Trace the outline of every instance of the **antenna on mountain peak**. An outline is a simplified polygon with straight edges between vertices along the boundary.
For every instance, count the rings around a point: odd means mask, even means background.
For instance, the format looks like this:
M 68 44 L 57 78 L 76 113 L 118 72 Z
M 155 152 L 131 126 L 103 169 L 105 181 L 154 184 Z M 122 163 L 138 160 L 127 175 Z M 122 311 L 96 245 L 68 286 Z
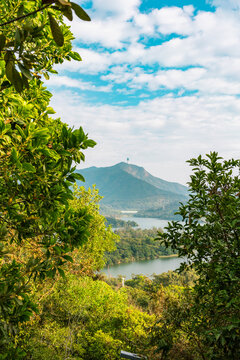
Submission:
M 129 158 L 127 156 L 127 163 L 129 163 Z

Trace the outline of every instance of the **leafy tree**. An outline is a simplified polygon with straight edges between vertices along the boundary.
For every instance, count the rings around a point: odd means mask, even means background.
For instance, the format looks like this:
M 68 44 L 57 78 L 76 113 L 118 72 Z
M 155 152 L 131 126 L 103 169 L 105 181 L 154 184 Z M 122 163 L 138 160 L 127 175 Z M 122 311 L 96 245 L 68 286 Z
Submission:
M 28 332 L 28 340 L 25 346 L 27 354 L 27 358 L 39 360 L 58 359 L 101 360 L 110 360 L 119 359 L 119 354 L 121 349 L 134 352 L 140 352 L 145 355 L 149 354 L 148 346 L 149 342 L 149 334 L 148 329 L 154 324 L 155 316 L 144 313 L 132 306 L 129 306 L 126 291 L 115 291 L 103 281 L 95 281 L 89 277 L 79 277 L 71 275 L 67 275 L 66 279 L 58 282 L 53 292 L 44 300 L 43 305 L 37 320 Z
M 158 230 L 161 230 L 156 228 L 148 229 L 135 229 L 131 227 L 127 227 L 118 229 L 114 232 L 120 237 L 120 241 L 116 245 L 116 250 L 113 252 L 106 252 L 107 264 L 114 264 L 126 262 L 130 262 L 136 260 L 141 260 L 158 258 L 161 256 L 168 256 L 174 254 L 171 249 L 168 249 L 160 243 L 154 239 L 157 235 Z
M 179 222 L 169 223 L 166 233 L 159 235 L 165 245 L 177 250 L 180 257 L 185 257 L 187 261 L 197 272 L 199 279 L 193 290 L 193 305 L 189 314 L 191 325 L 189 329 L 189 337 L 193 332 L 198 334 L 205 346 L 205 353 L 201 355 L 203 359 L 240 359 L 240 285 L 239 279 L 240 271 L 240 183 L 239 172 L 240 160 L 223 160 L 215 151 L 204 157 L 200 156 L 196 159 L 191 159 L 189 162 L 194 171 L 189 184 L 190 194 L 188 204 L 180 206 L 178 213 L 182 216 L 183 223 Z
M 21 93 L 24 89 L 28 89 L 29 85 L 29 80 L 33 78 L 40 78 L 42 73 L 47 79 L 49 76 L 48 72 L 54 72 L 52 65 L 58 63 L 62 63 L 63 59 L 74 60 L 81 60 L 80 54 L 72 51 L 70 40 L 74 39 L 67 26 L 65 26 L 62 18 L 62 14 L 71 21 L 73 18 L 73 12 L 80 18 L 86 21 L 90 21 L 89 17 L 79 5 L 65 0 L 38 0 L 34 1 L 22 0 L 15 1 L 7 0 L 0 3 L 0 12 L 5 15 L 1 19 L 0 30 L 1 28 L 0 41 L 1 63 L 1 90 L 8 88 L 12 84 L 17 92 Z
M 50 115 L 55 112 L 49 107 L 50 93 L 45 89 L 41 80 L 42 74 L 47 78 L 51 72 L 55 72 L 53 68 L 54 64 L 62 63 L 64 59 L 72 59 L 80 60 L 80 56 L 72 51 L 71 40 L 74 38 L 63 21 L 62 14 L 71 20 L 72 9 L 82 20 L 91 20 L 79 5 L 63 0 L 54 1 L 46 0 L 29 1 L 25 0 L 12 1 L 7 0 L 0 3 L 0 11 L 3 15 L 0 26 L 0 50 L 1 54 L 0 67 L 0 221 L 0 359 L 16 359 L 24 356 L 14 340 L 19 324 L 29 319 L 36 306 L 29 297 L 31 281 L 53 277 L 57 273 L 63 274 L 62 267 L 66 261 L 70 260 L 68 252 L 86 242 L 89 236 L 88 228 L 91 217 L 86 208 L 74 208 L 69 205 L 73 195 L 70 185 L 77 179 L 83 179 L 81 175 L 74 173 L 75 165 L 84 160 L 83 150 L 94 146 L 95 142 L 89 139 L 81 127 L 75 130 L 71 129 L 59 119 L 54 120 Z
M 71 254 L 74 260 L 72 264 L 67 263 L 67 269 L 79 275 L 89 275 L 94 276 L 94 273 L 104 267 L 106 260 L 105 252 L 112 252 L 116 248 L 115 244 L 119 239 L 118 235 L 114 234 L 110 226 L 106 226 L 106 220 L 104 216 L 99 213 L 99 203 L 102 197 L 99 194 L 95 186 L 87 190 L 83 187 L 78 187 L 76 183 L 74 186 L 74 199 L 70 203 L 71 207 L 77 211 L 86 208 L 87 212 L 91 217 L 91 222 L 89 223 L 88 230 L 89 234 L 87 242 L 82 245 L 81 249 L 75 249 Z

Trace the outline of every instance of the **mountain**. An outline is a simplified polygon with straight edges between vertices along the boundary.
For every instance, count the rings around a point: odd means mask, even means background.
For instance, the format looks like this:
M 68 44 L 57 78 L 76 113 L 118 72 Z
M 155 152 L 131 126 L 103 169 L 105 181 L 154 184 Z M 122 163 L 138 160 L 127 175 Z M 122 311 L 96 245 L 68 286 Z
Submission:
M 167 209 L 168 213 L 172 205 L 176 211 L 178 202 L 180 201 L 184 202 L 187 198 L 187 187 L 177 183 L 169 182 L 153 176 L 142 167 L 122 162 L 113 166 L 107 167 L 92 167 L 76 171 L 82 174 L 85 179 L 85 183 L 79 182 L 77 184 L 85 187 L 86 188 L 91 187 L 94 183 L 99 190 L 99 193 L 104 197 L 101 203 L 106 207 L 119 210 L 137 210 L 142 212 L 151 210 L 152 211 Z
M 188 188 L 185 186 L 175 182 L 169 182 L 167 181 L 153 176 L 142 167 L 122 162 L 116 165 L 116 166 L 120 167 L 123 170 L 137 178 L 143 180 L 148 183 L 160 189 L 172 192 L 177 194 L 181 194 L 185 196 L 188 196 Z

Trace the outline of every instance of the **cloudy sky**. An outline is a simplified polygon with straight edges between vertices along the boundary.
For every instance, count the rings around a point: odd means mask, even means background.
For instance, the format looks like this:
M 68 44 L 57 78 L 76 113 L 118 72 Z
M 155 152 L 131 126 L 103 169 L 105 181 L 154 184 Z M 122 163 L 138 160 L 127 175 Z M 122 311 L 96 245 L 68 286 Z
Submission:
M 74 46 L 83 58 L 82 62 L 73 61 L 64 63 L 58 68 L 59 74 L 51 77 L 47 84 L 54 95 L 52 104 L 63 121 L 75 127 L 83 126 L 84 130 L 98 143 L 94 149 L 86 151 L 86 161 L 81 167 L 98 166 L 110 166 L 129 158 L 131 163 L 142 166 L 154 175 L 170 181 L 177 181 L 184 184 L 188 181 L 190 170 L 185 161 L 190 158 L 216 150 L 225 158 L 239 158 L 240 144 L 240 0 L 98 0 L 86 1 L 74 0 L 86 9 L 93 21 L 85 22 L 75 19 L 70 24 L 75 37 Z

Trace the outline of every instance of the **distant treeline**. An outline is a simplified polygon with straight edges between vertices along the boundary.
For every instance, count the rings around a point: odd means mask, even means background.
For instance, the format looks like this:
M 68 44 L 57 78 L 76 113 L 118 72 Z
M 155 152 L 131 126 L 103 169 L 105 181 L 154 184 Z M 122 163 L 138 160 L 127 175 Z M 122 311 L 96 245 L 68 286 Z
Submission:
M 139 260 L 145 260 L 158 258 L 161 256 L 167 256 L 175 253 L 170 249 L 166 249 L 159 241 L 153 240 L 156 238 L 158 229 L 156 228 L 148 229 L 144 229 L 123 228 L 115 231 L 120 237 L 120 241 L 116 245 L 117 249 L 113 252 L 109 253 L 108 251 L 106 254 L 106 258 L 107 260 L 106 265 L 110 265 L 129 262 Z
M 129 221 L 131 220 L 125 221 L 121 219 L 118 219 L 114 217 L 105 216 L 106 222 L 107 220 L 107 225 L 111 225 L 114 228 L 125 227 L 129 227 L 129 226 L 133 227 L 137 227 L 139 225 L 134 221 Z
M 140 217 L 144 217 L 157 218 L 167 220 L 172 220 L 176 221 L 178 220 L 182 220 L 182 218 L 180 215 L 176 215 L 177 210 L 178 212 L 179 205 L 179 201 L 173 201 L 169 203 L 164 205 L 163 207 L 157 208 L 151 208 L 144 210 L 140 210 L 137 214 L 136 216 Z

